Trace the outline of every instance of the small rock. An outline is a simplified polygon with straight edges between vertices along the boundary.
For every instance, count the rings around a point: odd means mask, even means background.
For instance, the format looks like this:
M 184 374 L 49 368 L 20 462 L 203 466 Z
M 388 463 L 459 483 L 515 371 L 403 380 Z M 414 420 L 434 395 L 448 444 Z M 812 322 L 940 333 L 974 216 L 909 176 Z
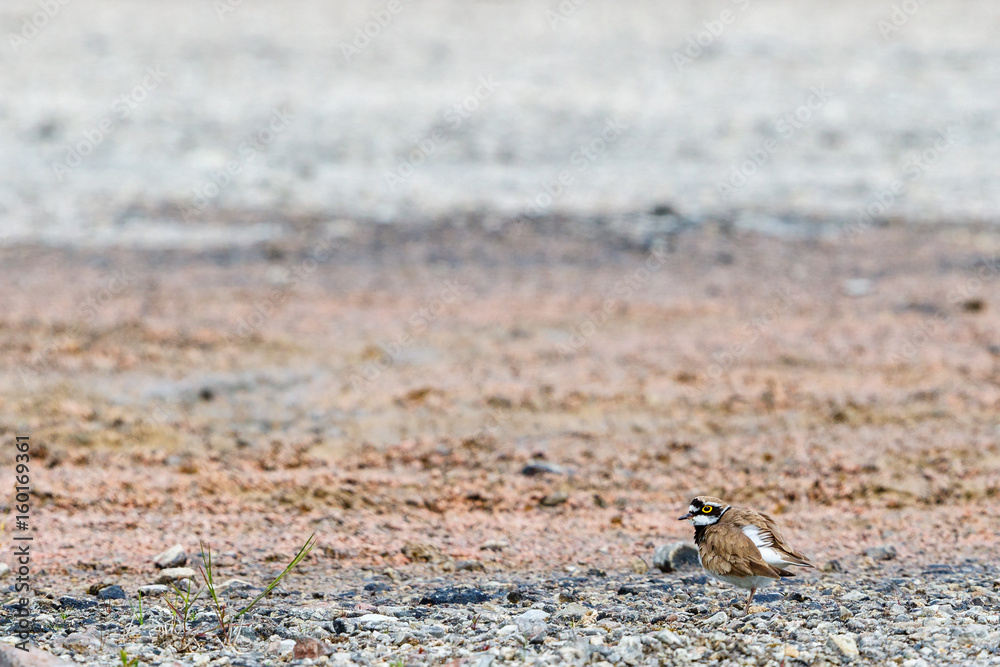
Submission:
M 786 645 L 784 651 L 784 657 L 789 658 L 799 658 L 799 653 L 798 649 L 794 646 L 790 645 Z
M 161 572 L 155 583 L 163 584 L 167 584 L 186 579 L 192 580 L 196 577 L 196 573 L 193 569 L 186 567 L 179 567 L 175 568 L 164 568 Z
M 481 550 L 488 550 L 496 552 L 500 552 L 508 548 L 511 545 L 506 540 L 498 539 L 490 540 L 483 543 L 480 547 Z
M 842 595 L 840 599 L 843 601 L 858 601 L 863 600 L 869 597 L 863 592 L 859 590 L 853 590 Z
M 630 566 L 630 572 L 637 574 L 642 574 L 647 573 L 649 569 L 647 564 L 640 558 L 636 558 L 631 561 Z
M 844 280 L 844 293 L 849 296 L 855 297 L 859 297 L 867 295 L 872 291 L 873 283 L 871 280 L 863 278 L 856 278 L 852 279 Z
M 885 546 L 876 547 L 865 550 L 863 555 L 877 561 L 887 561 L 895 559 L 897 556 L 897 551 L 894 546 L 889 545 Z
M 187 561 L 187 556 L 181 544 L 177 544 L 154 557 L 153 562 L 154 566 L 160 569 L 173 568 L 183 567 Z
M 68 635 L 63 639 L 62 644 L 64 648 L 80 653 L 84 653 L 99 650 L 101 644 L 98 638 L 89 632 L 75 632 Z
M 492 596 L 480 590 L 468 588 L 447 587 L 445 588 L 437 589 L 422 597 L 419 604 L 424 605 L 459 604 L 459 605 L 476 604 L 488 601 Z
M 0 563 L 0 579 L 4 578 L 10 574 L 10 567 L 5 563 Z
M 839 617 L 841 621 L 846 621 L 853 618 L 853 613 L 846 607 L 840 604 L 838 611 Z
M 542 610 L 536 609 L 531 609 L 517 616 L 512 619 L 520 632 L 529 643 L 535 644 L 539 644 L 543 642 L 548 630 L 547 624 L 544 619 L 548 618 L 548 614 Z
M 103 589 L 108 587 L 112 585 L 112 582 L 103 581 L 92 585 L 88 587 L 87 592 L 91 595 L 95 596 Z
M 890 615 L 897 616 L 906 614 L 906 608 L 899 604 L 893 604 L 889 611 Z
M 217 586 L 216 591 L 221 594 L 230 594 L 234 591 L 244 589 L 253 588 L 253 585 L 249 582 L 237 578 L 233 578 L 226 581 Z
M 696 546 L 687 542 L 677 542 L 669 544 L 662 545 L 654 551 L 653 560 L 653 566 L 663 572 L 671 572 L 684 569 L 700 567 L 699 553 Z
M 563 475 L 568 474 L 568 470 L 564 467 L 556 464 L 541 460 L 535 460 L 526 464 L 521 471 L 521 474 L 528 476 L 534 476 L 544 474 L 550 474 Z
M 568 494 L 562 491 L 557 491 L 557 492 L 544 496 L 539 502 L 540 506 L 547 507 L 553 507 L 558 506 L 567 502 L 569 498 Z
M 322 656 L 330 655 L 333 651 L 326 644 L 313 638 L 300 638 L 295 643 L 292 652 L 293 659 L 301 659 L 308 658 L 313 659 Z
M 63 596 L 59 600 L 63 608 L 67 609 L 82 610 L 89 609 L 97 606 L 98 603 L 88 600 L 79 599 L 68 596 Z
M 631 665 L 636 665 L 643 658 L 643 647 L 640 637 L 627 635 L 621 638 L 617 646 L 617 651 L 625 663 Z
M 834 559 L 825 562 L 822 566 L 822 571 L 827 572 L 842 572 L 843 568 L 840 562 Z
M 126 599 L 126 593 L 120 585 L 112 585 L 101 589 L 97 594 L 98 599 L 105 600 Z
M 485 571 L 485 568 L 482 562 L 474 560 L 465 560 L 457 562 L 456 567 L 457 571 Z
M 518 629 L 517 625 L 511 624 L 510 625 L 506 625 L 500 628 L 497 632 L 497 637 L 504 637 L 516 633 Z
M 426 632 L 431 636 L 439 639 L 444 637 L 447 633 L 446 629 L 441 626 L 432 625 L 425 628 Z M 516 626 L 515 629 L 516 632 Z
M 724 625 L 728 622 L 729 618 L 725 611 L 720 611 L 706 620 L 706 624 L 712 626 Z
M 573 602 L 566 605 L 555 614 L 555 618 L 562 618 L 572 620 L 580 620 L 590 612 L 590 609 L 576 602 Z
M 669 646 L 682 646 L 684 641 L 674 632 L 668 629 L 664 629 L 654 634 L 654 638 L 663 643 Z
M 140 586 L 138 589 L 139 594 L 146 597 L 162 595 L 168 592 L 169 588 L 168 586 L 160 584 L 147 584 L 149 585 Z
M 849 659 L 855 658 L 859 656 L 859 650 L 856 641 L 851 635 L 831 635 L 828 639 L 827 645 L 831 649 Z
M 269 643 L 267 648 L 269 653 L 283 655 L 291 653 L 294 649 L 297 642 L 291 639 L 286 639 L 279 641 L 273 641 Z
M 433 562 L 440 562 L 446 558 L 439 548 L 432 545 L 412 542 L 408 542 L 401 549 L 402 554 L 412 561 Z
M 366 627 L 382 625 L 388 623 L 397 623 L 397 618 L 380 614 L 370 613 L 361 616 L 353 620 Z

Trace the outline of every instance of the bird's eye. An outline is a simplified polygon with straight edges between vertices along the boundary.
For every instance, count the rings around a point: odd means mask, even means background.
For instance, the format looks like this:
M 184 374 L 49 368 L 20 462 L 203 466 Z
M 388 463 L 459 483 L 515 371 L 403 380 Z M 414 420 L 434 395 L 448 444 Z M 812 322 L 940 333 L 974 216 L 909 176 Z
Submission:
M 702 509 L 703 512 L 707 514 L 710 514 L 712 511 L 712 507 L 710 506 L 704 506 Z

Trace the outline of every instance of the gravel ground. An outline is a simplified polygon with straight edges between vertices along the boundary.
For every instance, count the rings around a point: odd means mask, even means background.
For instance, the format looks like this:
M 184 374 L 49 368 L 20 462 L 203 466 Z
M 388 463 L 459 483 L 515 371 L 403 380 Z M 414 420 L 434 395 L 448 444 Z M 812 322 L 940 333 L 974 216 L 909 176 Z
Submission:
M 696 568 L 669 573 L 623 574 L 597 570 L 498 577 L 459 571 L 429 576 L 389 569 L 283 587 L 247 617 L 231 646 L 223 646 L 206 634 L 217 626 L 214 616 L 203 602 L 194 608 L 188 639 L 184 639 L 162 597 L 146 596 L 140 625 L 135 590 L 126 591 L 130 599 L 99 602 L 93 597 L 47 596 L 40 600 L 34 628 L 40 645 L 81 665 L 107 665 L 121 648 L 147 665 L 380 665 L 496 664 L 755 665 L 893 664 L 904 665 L 1000 665 L 998 618 L 1000 574 L 995 565 L 967 561 L 916 568 L 862 558 L 825 566 L 845 571 L 808 574 L 761 592 L 749 615 L 742 614 L 743 593 L 711 582 Z M 260 590 L 236 583 L 226 596 L 234 607 Z

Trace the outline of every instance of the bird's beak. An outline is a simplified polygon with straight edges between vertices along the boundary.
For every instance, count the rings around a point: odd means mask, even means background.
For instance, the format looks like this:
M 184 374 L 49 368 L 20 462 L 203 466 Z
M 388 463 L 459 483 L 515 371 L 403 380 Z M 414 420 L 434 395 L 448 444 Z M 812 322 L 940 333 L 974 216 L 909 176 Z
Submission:
M 680 517 L 678 517 L 678 520 L 686 520 L 691 518 L 695 515 L 693 513 L 689 511 L 688 513 Z

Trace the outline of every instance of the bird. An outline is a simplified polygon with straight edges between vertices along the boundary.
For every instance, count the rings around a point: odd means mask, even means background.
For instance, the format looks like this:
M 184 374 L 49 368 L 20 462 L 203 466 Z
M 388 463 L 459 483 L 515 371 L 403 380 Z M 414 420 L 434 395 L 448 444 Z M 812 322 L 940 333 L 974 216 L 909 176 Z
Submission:
M 751 509 L 734 507 L 717 498 L 709 496 L 698 496 L 690 501 L 687 513 L 677 520 L 690 520 L 695 529 L 695 538 L 702 566 L 707 573 L 719 580 L 750 591 L 744 611 L 747 615 L 756 591 L 782 578 L 796 576 L 786 568 L 793 566 L 814 568 L 810 560 L 787 545 L 774 519 L 767 515 Z

